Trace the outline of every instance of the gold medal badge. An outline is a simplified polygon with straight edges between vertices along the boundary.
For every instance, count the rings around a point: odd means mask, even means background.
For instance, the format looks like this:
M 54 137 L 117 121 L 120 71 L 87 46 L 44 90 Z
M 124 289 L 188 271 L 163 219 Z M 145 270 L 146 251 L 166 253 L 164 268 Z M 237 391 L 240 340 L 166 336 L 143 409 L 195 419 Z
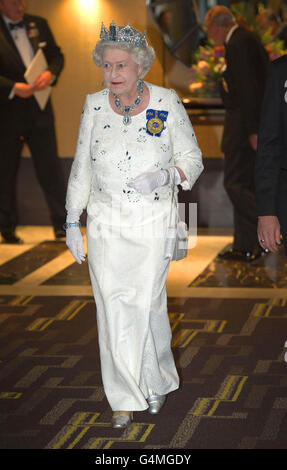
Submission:
M 164 129 L 164 120 L 165 122 L 168 114 L 168 112 L 166 111 L 160 111 L 148 109 L 146 114 L 147 120 L 147 125 L 146 129 L 148 134 L 155 136 L 160 136 L 160 135 Z
M 162 131 L 163 127 L 163 121 L 156 116 L 148 121 L 148 129 L 151 134 L 158 134 Z

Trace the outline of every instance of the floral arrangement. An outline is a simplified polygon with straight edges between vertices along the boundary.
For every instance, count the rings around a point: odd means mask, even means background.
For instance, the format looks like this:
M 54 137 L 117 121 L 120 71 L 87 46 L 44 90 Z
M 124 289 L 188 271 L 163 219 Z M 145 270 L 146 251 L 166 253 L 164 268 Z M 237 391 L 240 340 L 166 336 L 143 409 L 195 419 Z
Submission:
M 224 47 L 213 47 L 212 41 L 208 41 L 207 46 L 200 46 L 198 50 L 194 53 L 193 58 L 194 63 L 190 69 L 191 77 L 189 84 L 189 89 L 192 96 L 201 98 L 211 97 L 215 98 L 220 96 L 218 82 L 225 67 Z M 284 42 L 280 40 L 274 40 L 270 30 L 264 32 L 257 23 L 253 5 L 245 2 L 241 2 L 231 7 L 233 13 L 236 18 L 237 23 L 241 26 L 257 34 L 268 53 L 271 61 L 287 53 L 287 50 L 284 50 Z M 259 4 L 259 12 L 263 11 L 264 7 Z
M 221 75 L 223 67 L 225 66 L 224 47 L 213 47 L 211 41 L 206 47 L 200 46 L 194 57 L 196 64 L 191 67 L 191 79 L 189 88 L 192 94 L 198 97 L 219 97 L 218 81 Z
M 236 18 L 237 23 L 241 26 L 257 34 L 268 53 L 271 61 L 287 53 L 287 50 L 284 49 L 284 41 L 274 39 L 271 33 L 271 29 L 264 31 L 257 22 L 255 13 L 254 6 L 248 3 L 243 2 L 239 2 L 238 4 L 232 6 L 231 9 L 233 13 Z M 263 13 L 266 9 L 262 4 L 258 4 L 258 13 Z

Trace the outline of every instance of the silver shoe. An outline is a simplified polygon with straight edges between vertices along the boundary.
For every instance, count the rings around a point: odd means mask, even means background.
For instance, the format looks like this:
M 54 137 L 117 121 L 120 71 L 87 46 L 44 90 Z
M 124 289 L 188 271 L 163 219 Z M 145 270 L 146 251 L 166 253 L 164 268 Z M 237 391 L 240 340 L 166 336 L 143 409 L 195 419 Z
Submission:
M 149 405 L 149 410 L 148 410 L 150 414 L 158 414 L 164 404 L 166 399 L 166 396 L 164 395 L 154 395 L 147 398 L 147 401 Z
M 129 414 L 122 415 L 124 414 L 119 414 L 115 417 L 112 418 L 112 427 L 115 428 L 125 428 L 131 424 L 132 420 L 132 413 L 129 413 Z

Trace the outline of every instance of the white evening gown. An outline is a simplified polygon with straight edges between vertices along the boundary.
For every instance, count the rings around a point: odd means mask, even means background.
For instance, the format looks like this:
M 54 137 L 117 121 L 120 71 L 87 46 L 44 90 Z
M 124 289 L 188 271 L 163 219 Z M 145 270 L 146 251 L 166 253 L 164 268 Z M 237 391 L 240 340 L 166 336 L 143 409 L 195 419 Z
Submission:
M 89 272 L 97 309 L 97 320 L 102 376 L 105 393 L 112 410 L 140 411 L 148 408 L 147 397 L 152 394 L 164 395 L 178 388 L 179 380 L 171 349 L 171 332 L 167 310 L 167 300 L 165 284 L 170 261 L 164 257 L 164 244 L 170 209 L 171 193 L 170 185 L 158 188 L 149 195 L 142 195 L 127 186 L 128 181 L 145 172 L 150 172 L 176 165 L 183 170 L 187 179 L 182 185 L 183 189 L 190 189 L 203 169 L 201 153 L 196 140 L 192 126 L 185 110 L 175 91 L 146 83 L 150 93 L 150 101 L 146 110 L 133 117 L 129 125 L 123 124 L 123 117 L 112 110 L 109 103 L 109 93 L 107 89 L 87 96 L 82 115 L 76 152 L 68 184 L 66 209 L 87 209 L 87 237 Z M 149 134 L 147 130 L 147 118 L 156 115 L 156 111 L 162 111 L 163 130 L 156 135 Z

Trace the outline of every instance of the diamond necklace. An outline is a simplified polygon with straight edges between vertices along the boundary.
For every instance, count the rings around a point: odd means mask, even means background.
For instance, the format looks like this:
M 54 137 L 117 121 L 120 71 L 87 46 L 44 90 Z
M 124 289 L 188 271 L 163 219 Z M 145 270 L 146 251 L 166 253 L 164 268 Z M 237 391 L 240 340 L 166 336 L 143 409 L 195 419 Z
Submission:
M 131 122 L 131 118 L 130 113 L 140 104 L 141 100 L 141 96 L 143 92 L 143 81 L 139 80 L 137 84 L 138 91 L 138 95 L 136 99 L 133 104 L 134 105 L 128 106 L 123 106 L 120 102 L 120 100 L 118 96 L 114 93 L 113 94 L 115 101 L 115 103 L 116 107 L 120 109 L 124 114 L 123 123 L 128 126 Z

